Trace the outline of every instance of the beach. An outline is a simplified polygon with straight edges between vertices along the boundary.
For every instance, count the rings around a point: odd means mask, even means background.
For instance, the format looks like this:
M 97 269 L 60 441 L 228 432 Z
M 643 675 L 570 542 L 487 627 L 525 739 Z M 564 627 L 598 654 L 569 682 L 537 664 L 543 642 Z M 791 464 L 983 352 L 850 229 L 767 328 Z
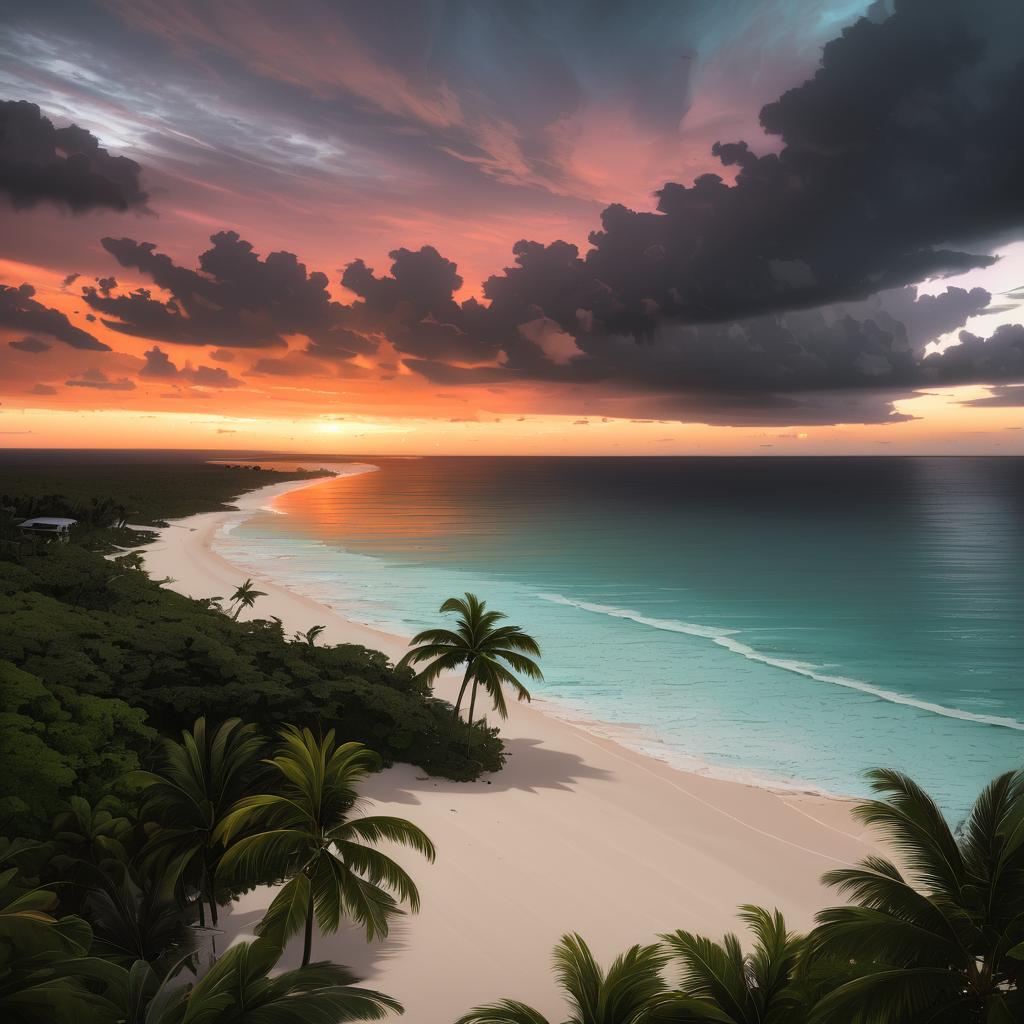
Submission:
M 544 710 L 543 700 L 513 705 L 500 730 L 509 756 L 503 771 L 469 784 L 429 778 L 418 768 L 400 764 L 371 778 L 366 785 L 367 811 L 404 816 L 424 829 L 438 847 L 437 863 L 430 865 L 403 850 L 396 855 L 415 877 L 423 899 L 421 913 L 397 920 L 387 941 L 368 945 L 352 927 L 314 939 L 314 957 L 349 965 L 365 984 L 396 997 L 417 1024 L 449 1024 L 473 1005 L 503 997 L 524 1000 L 556 1019 L 563 1005 L 550 971 L 551 949 L 563 933 L 580 932 L 604 964 L 631 944 L 653 942 L 660 933 L 682 928 L 716 938 L 737 927 L 736 903 L 753 903 L 781 909 L 794 929 L 810 928 L 816 911 L 837 900 L 819 881 L 822 872 L 852 863 L 878 848 L 850 812 L 850 801 L 809 793 L 780 791 L 686 772 Z M 197 515 L 171 523 L 143 553 L 152 578 L 172 577 L 169 588 L 196 598 L 228 594 L 250 575 L 265 594 L 249 615 L 280 618 L 289 633 L 323 623 L 322 643 L 358 643 L 400 658 L 409 640 L 348 621 L 331 608 L 230 564 L 210 548 L 217 531 L 292 489 L 319 485 L 316 480 L 266 486 L 235 501 L 238 510 Z M 274 893 L 262 888 L 248 894 L 222 913 L 223 942 L 250 935 Z M 299 964 L 301 939 L 285 952 L 284 967 Z M 443 678 L 436 692 L 451 699 L 454 682 Z

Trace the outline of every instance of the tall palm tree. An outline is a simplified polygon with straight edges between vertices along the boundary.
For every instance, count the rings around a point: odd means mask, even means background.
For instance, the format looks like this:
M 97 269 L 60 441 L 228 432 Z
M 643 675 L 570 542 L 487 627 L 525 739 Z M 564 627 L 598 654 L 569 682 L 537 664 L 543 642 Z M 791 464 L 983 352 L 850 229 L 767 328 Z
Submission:
M 851 1022 L 908 1021 L 940 1024 L 997 1024 L 1024 1019 L 1024 771 L 1009 772 L 997 778 L 980 794 L 958 839 L 931 798 L 908 777 L 896 771 L 876 769 L 868 774 L 873 791 L 882 796 L 855 807 L 855 814 L 893 844 L 907 874 L 886 858 L 871 856 L 854 868 L 831 871 L 823 879 L 851 899 L 852 905 L 822 910 L 811 939 L 818 954 L 859 966 L 862 975 L 840 985 L 817 1005 L 814 1020 Z
M 402 1012 L 402 1006 L 393 999 L 376 991 L 353 987 L 354 979 L 347 969 L 330 963 L 312 964 L 297 970 L 273 973 L 282 951 L 266 939 L 232 945 L 193 986 L 178 981 L 179 964 L 164 976 L 143 961 L 136 962 L 130 969 L 116 967 L 103 973 L 102 1005 L 112 1021 L 130 1024 L 276 1024 L 372 1020 L 382 1019 L 389 1011 Z
M 231 620 L 237 620 L 242 608 L 252 608 L 259 597 L 266 596 L 266 593 L 256 589 L 250 577 L 230 595 L 229 601 L 234 607 Z
M 492 699 L 495 708 L 502 719 L 508 717 L 502 683 L 510 684 L 519 700 L 530 700 L 530 693 L 510 669 L 536 680 L 543 680 L 543 673 L 533 658 L 540 655 L 539 643 L 517 626 L 496 626 L 507 615 L 497 611 L 487 611 L 486 602 L 467 592 L 463 598 L 451 597 L 441 605 L 440 612 L 459 615 L 455 629 L 433 629 L 420 632 L 411 641 L 413 646 L 395 667 L 401 667 L 429 662 L 419 675 L 425 682 L 432 683 L 443 672 L 465 665 L 463 680 L 454 708 L 453 725 L 457 719 L 466 690 L 471 686 L 469 724 L 472 728 L 478 687 L 482 685 Z M 467 753 L 471 749 L 472 731 L 470 727 L 467 742 Z
M 557 980 L 567 997 L 569 1005 L 567 1024 L 643 1024 L 662 1019 L 656 1015 L 667 995 L 667 987 L 659 972 L 666 959 L 657 946 L 634 946 L 617 958 L 606 974 L 598 965 L 585 941 L 577 934 L 564 935 L 554 952 L 553 961 Z M 517 1000 L 506 999 L 475 1008 L 459 1019 L 458 1024 L 547 1024 L 546 1018 L 534 1008 Z
M 163 764 L 158 772 L 138 771 L 129 776 L 144 787 L 142 814 L 159 823 L 143 851 L 144 859 L 157 869 L 166 899 L 187 886 L 195 885 L 201 926 L 205 926 L 204 902 L 209 905 L 213 927 L 219 922 L 214 875 L 224 848 L 213 833 L 228 811 L 246 793 L 264 743 L 255 726 L 236 718 L 225 721 L 214 731 L 209 731 L 204 717 L 198 718 L 191 731 L 182 731 L 182 743 L 163 739 Z
M 740 916 L 753 932 L 755 939 L 754 951 L 744 956 L 737 936 L 728 933 L 721 944 L 682 930 L 662 936 L 667 955 L 682 968 L 681 993 L 672 1002 L 670 1019 L 674 1022 L 708 1022 L 746 1024 L 799 1024 L 806 1019 L 803 1011 L 808 1002 L 808 990 L 799 977 L 801 959 L 807 948 L 807 939 L 788 931 L 782 914 L 776 909 L 773 914 L 760 907 L 745 905 L 740 908 Z
M 219 867 L 224 877 L 241 877 L 249 883 L 270 878 L 290 877 L 271 904 L 258 932 L 282 946 L 304 926 L 303 966 L 310 961 L 314 915 L 322 934 L 336 931 L 344 914 L 365 927 L 368 939 L 388 935 L 388 917 L 401 912 L 400 902 L 406 902 L 414 913 L 419 908 L 419 893 L 412 879 L 397 863 L 372 846 L 383 839 L 409 846 L 433 862 L 436 850 L 427 835 L 405 819 L 381 816 L 351 818 L 358 800 L 356 787 L 377 764 L 377 756 L 360 743 L 336 744 L 334 729 L 320 740 L 309 730 L 288 726 L 281 732 L 282 744 L 269 762 L 281 775 L 279 792 L 240 798 L 215 833 L 228 847 Z M 232 842 L 244 828 L 257 830 Z

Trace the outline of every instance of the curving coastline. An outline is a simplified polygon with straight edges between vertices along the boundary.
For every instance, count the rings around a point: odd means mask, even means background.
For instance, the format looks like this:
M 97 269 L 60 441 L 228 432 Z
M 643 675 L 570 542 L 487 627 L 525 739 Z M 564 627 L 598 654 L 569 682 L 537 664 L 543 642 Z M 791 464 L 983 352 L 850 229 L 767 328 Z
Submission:
M 600 957 L 610 956 L 628 942 L 650 940 L 658 932 L 684 927 L 714 934 L 736 927 L 734 900 L 780 907 L 802 929 L 831 897 L 816 880 L 824 870 L 855 861 L 873 849 L 844 800 L 815 794 L 784 792 L 681 770 L 571 721 L 538 700 L 534 706 L 514 705 L 502 731 L 510 757 L 502 773 L 467 785 L 427 778 L 410 766 L 400 764 L 376 776 L 366 790 L 373 802 L 416 818 L 439 846 L 438 864 L 416 874 L 423 894 L 423 912 L 402 922 L 386 943 L 366 947 L 360 935 L 344 931 L 324 942 L 323 955 L 350 966 L 366 980 L 403 1000 L 411 1017 L 429 1024 L 446 1024 L 470 1006 L 508 988 L 507 963 L 517 963 L 517 996 L 551 1012 L 559 1005 L 547 966 L 547 951 L 564 931 L 584 932 Z M 322 484 L 317 480 L 270 485 L 238 498 L 236 510 L 193 516 L 170 524 L 144 553 L 147 568 L 155 577 L 172 576 L 171 588 L 197 598 L 226 593 L 250 574 L 267 593 L 254 612 L 279 616 L 289 632 L 325 623 L 324 641 L 359 643 L 397 657 L 405 650 L 405 639 L 346 620 L 333 609 L 231 563 L 211 549 L 217 531 L 267 505 L 286 491 Z M 224 929 L 229 938 L 249 934 L 273 895 L 267 889 L 250 892 L 225 914 Z M 453 680 L 440 680 L 438 694 L 450 696 Z M 504 923 L 498 935 L 486 928 L 486 919 Z M 289 949 L 285 965 L 297 960 L 299 950 Z

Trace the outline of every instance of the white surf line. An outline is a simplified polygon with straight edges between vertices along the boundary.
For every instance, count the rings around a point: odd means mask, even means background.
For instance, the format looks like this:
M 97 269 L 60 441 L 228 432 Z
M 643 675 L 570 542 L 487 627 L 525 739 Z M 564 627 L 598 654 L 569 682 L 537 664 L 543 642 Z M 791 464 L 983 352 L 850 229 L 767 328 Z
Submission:
M 818 681 L 840 686 L 871 695 L 890 703 L 905 706 L 944 717 L 987 725 L 1024 731 L 1024 723 L 1009 717 L 985 715 L 917 699 L 852 678 L 825 674 L 808 664 L 763 654 L 746 644 L 731 638 L 741 630 L 716 628 L 670 619 L 658 619 L 643 615 L 635 610 L 574 600 L 558 594 L 543 593 L 536 595 L 544 600 L 615 618 L 627 619 L 652 628 L 709 639 L 716 644 L 747 659 Z

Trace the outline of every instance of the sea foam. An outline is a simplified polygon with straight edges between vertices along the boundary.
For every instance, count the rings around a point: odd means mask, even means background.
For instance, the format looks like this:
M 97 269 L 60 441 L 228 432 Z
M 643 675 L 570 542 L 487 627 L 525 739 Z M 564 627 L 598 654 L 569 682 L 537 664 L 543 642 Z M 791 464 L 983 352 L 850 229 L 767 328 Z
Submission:
M 985 725 L 1024 731 L 1024 723 L 1010 717 L 986 715 L 925 701 L 876 686 L 868 682 L 838 675 L 827 674 L 820 667 L 795 660 L 775 657 L 763 653 L 734 638 L 741 630 L 712 627 L 671 619 L 664 619 L 646 616 L 636 610 L 571 599 L 560 594 L 540 593 L 537 597 L 550 602 L 578 608 L 584 611 L 632 621 L 655 629 L 709 639 L 717 645 L 745 658 L 818 681 L 859 691 L 890 703 L 910 707 L 924 712 Z

